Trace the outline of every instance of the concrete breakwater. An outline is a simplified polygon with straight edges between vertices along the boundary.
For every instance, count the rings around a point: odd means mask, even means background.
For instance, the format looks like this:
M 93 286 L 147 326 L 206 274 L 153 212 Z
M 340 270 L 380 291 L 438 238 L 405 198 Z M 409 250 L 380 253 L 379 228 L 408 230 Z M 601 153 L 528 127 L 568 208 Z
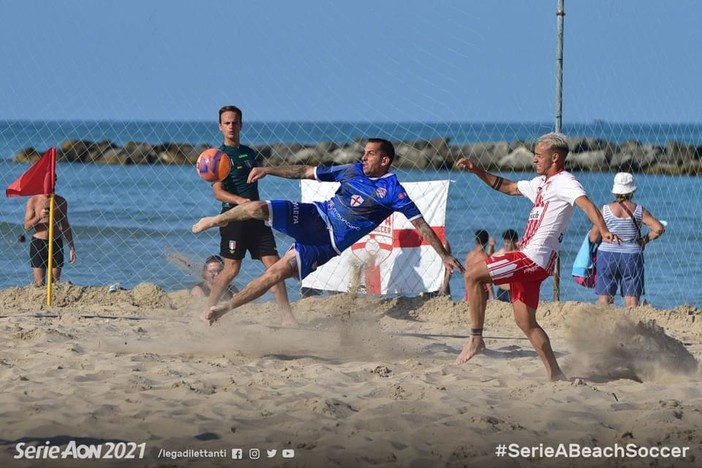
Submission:
M 669 142 L 664 146 L 640 143 L 634 140 L 618 144 L 609 141 L 587 137 L 569 137 L 571 152 L 566 162 L 568 170 L 603 171 L 622 171 L 690 175 L 702 175 L 702 146 L 687 145 L 673 141 Z M 395 142 L 397 155 L 395 166 L 403 168 L 430 169 L 452 169 L 456 161 L 463 157 L 471 158 L 486 169 L 496 171 L 533 171 L 533 141 L 491 142 L 462 145 L 451 145 L 447 137 L 438 139 Z M 120 146 L 108 141 L 66 140 L 59 146 L 58 161 L 63 162 L 126 165 L 172 164 L 177 165 L 195 164 L 199 154 L 210 146 L 204 144 L 174 143 L 153 144 L 133 142 Z M 259 153 L 262 165 L 286 165 L 295 164 L 318 165 L 344 164 L 358 161 L 362 152 L 364 141 L 360 139 L 345 146 L 325 141 L 316 145 L 289 144 L 249 145 Z M 26 148 L 14 155 L 13 161 L 22 163 L 35 162 L 45 150 Z

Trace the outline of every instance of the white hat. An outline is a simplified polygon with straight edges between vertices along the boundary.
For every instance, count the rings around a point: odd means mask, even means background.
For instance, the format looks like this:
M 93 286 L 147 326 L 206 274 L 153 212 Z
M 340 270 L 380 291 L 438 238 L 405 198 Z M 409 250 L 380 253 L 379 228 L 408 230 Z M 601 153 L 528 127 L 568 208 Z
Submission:
M 620 172 L 615 175 L 613 184 L 612 193 L 616 195 L 624 195 L 629 194 L 634 192 L 637 188 L 634 181 L 633 175 L 629 173 L 625 172 Z

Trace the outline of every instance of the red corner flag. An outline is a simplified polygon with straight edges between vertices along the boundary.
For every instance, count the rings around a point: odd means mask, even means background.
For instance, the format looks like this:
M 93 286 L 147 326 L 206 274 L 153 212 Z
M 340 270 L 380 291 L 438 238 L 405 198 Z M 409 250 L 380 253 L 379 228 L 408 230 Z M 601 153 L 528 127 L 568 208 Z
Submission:
M 56 147 L 52 147 L 31 167 L 6 189 L 6 197 L 28 196 L 40 194 L 50 194 L 54 193 L 56 176 L 55 178 Z

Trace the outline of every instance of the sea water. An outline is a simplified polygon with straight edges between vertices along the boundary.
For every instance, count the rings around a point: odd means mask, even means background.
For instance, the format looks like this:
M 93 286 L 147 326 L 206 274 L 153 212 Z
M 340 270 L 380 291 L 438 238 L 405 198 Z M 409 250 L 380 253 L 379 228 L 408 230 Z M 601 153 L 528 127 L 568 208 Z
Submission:
M 391 122 L 379 123 L 363 122 L 245 122 L 241 141 L 251 144 L 296 143 L 313 145 L 325 141 L 348 145 L 357 139 L 373 136 L 398 141 L 428 140 L 435 138 L 449 138 L 451 144 L 460 145 L 484 142 L 532 140 L 542 134 L 553 130 L 552 123 L 507 123 L 453 122 L 449 123 Z M 41 152 L 66 140 L 110 141 L 118 145 L 123 145 L 130 141 L 154 144 L 170 143 L 182 143 L 218 145 L 222 140 L 215 119 L 211 122 L 100 122 L 66 121 L 56 122 L 0 121 L 0 159 L 9 159 L 22 148 L 33 147 Z M 671 141 L 694 145 L 702 145 L 702 124 L 649 124 L 598 122 L 564 124 L 562 130 L 565 134 L 598 138 L 616 143 L 634 140 L 644 144 L 664 145 Z
M 109 166 L 69 163 L 58 164 L 57 192 L 67 198 L 78 254 L 77 264 L 64 266 L 63 279 L 82 285 L 106 285 L 118 282 L 127 289 L 142 282 L 152 282 L 169 291 L 191 287 L 198 280 L 193 273 L 201 266 L 198 262 L 218 250 L 219 238 L 216 229 L 196 236 L 190 232 L 191 225 L 202 216 L 218 213 L 220 206 L 213 198 L 209 185 L 198 178 L 190 166 Z M 697 250 L 701 236 L 702 186 L 696 177 L 636 174 L 638 189 L 635 199 L 655 216 L 668 222 L 666 235 L 646 247 L 646 300 L 661 309 L 687 303 L 702 308 L 702 290 L 698 285 L 702 267 Z M 401 181 L 451 180 L 447 210 L 447 237 L 457 258 L 462 261 L 474 244 L 473 232 L 484 228 L 501 243 L 501 233 L 509 227 L 522 234 L 531 205 L 524 197 L 510 197 L 494 192 L 473 175 L 461 172 L 401 170 L 397 172 Z M 16 240 L 24 233 L 23 222 L 26 198 L 4 198 L 0 206 L 0 289 L 30 284 L 31 274 L 28 259 L 29 244 Z M 43 149 L 69 138 L 118 140 L 108 132 L 115 130 L 114 123 L 85 124 L 84 133 L 70 135 L 66 132 L 52 141 L 36 137 L 35 123 L 0 123 L 0 185 L 6 187 L 29 167 L 12 163 L 7 155 L 27 146 Z M 578 286 L 569 275 L 572 261 L 590 225 L 585 215 L 576 209 L 561 248 L 561 300 L 596 301 L 593 290 Z M 217 143 L 216 125 L 211 133 L 203 127 L 193 131 L 192 125 L 169 123 L 155 124 L 131 123 L 122 130 L 131 132 L 125 141 Z M 611 201 L 612 173 L 576 173 L 596 206 Z M 300 199 L 299 181 L 269 177 L 259 183 L 262 199 Z M 293 141 L 300 136 L 294 132 L 304 124 L 269 124 L 267 141 Z M 241 286 L 263 271 L 260 263 L 247 258 L 236 283 Z M 505 139 L 507 123 L 500 128 L 465 136 L 466 140 L 493 141 Z M 356 130 L 383 136 L 397 135 L 402 127 L 394 124 L 373 124 L 378 127 L 370 130 L 356 126 Z M 463 276 L 454 273 L 451 280 L 452 296 L 457 301 L 464 296 Z M 392 136 L 393 140 L 416 139 L 426 125 L 416 124 L 408 135 Z M 167 258 L 173 252 L 192 262 L 191 272 Z M 668 130 L 682 137 L 699 130 L 696 126 L 679 126 Z M 549 278 L 542 287 L 541 299 L 552 300 L 552 282 Z M 291 239 L 276 233 L 280 253 L 292 243 Z M 294 279 L 287 282 L 291 298 L 298 298 L 299 285 Z M 650 126 L 646 132 L 639 128 L 641 134 L 652 135 L 659 131 L 668 134 L 663 126 Z M 513 180 L 531 178 L 535 173 L 501 174 Z M 182 139 L 160 134 L 166 127 L 172 133 L 179 124 Z M 549 129 L 536 124 L 530 139 Z M 431 129 L 437 134 L 454 127 L 446 123 L 446 129 Z

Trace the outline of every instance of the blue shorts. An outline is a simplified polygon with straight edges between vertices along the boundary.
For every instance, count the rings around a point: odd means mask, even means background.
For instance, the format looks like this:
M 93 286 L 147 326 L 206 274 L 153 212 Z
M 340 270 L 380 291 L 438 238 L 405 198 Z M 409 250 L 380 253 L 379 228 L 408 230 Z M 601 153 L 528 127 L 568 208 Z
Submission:
M 620 287 L 622 296 L 639 297 L 644 293 L 644 266 L 643 253 L 620 253 L 614 252 L 598 251 L 597 255 L 596 264 L 597 274 L 595 286 L 595 293 L 598 295 L 615 296 L 619 285 Z
M 269 209 L 269 217 L 268 224 L 279 232 L 286 234 L 295 239 L 294 247 L 296 254 L 300 281 L 334 257 L 338 255 L 331 242 L 331 234 L 324 220 L 314 204 L 282 200 L 272 200 L 267 202 Z

